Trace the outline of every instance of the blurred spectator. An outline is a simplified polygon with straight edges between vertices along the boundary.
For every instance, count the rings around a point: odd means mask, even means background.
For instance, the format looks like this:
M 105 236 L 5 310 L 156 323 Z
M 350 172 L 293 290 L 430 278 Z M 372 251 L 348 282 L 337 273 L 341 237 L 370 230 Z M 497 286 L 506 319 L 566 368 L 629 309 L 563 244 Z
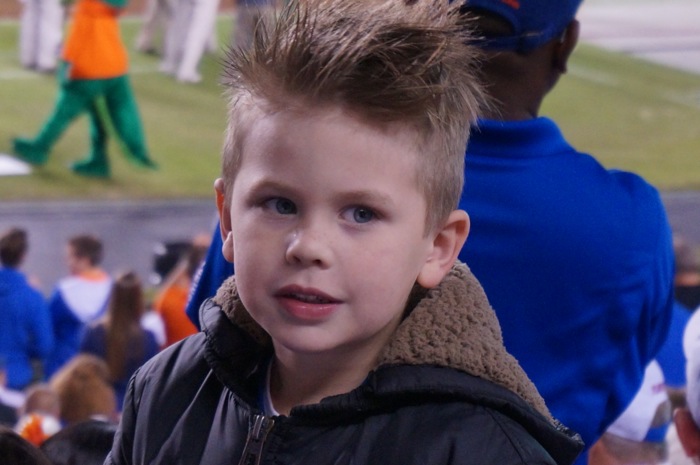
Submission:
M 110 450 L 117 427 L 115 423 L 106 422 L 97 420 L 87 420 L 66 427 L 43 443 L 40 448 L 49 459 L 53 465 L 102 465 Z
M 12 465 L 52 465 L 51 463 L 38 448 L 31 444 L 9 427 L 0 426 L 0 456 L 3 464 Z
M 210 241 L 207 234 L 196 236 L 176 266 L 167 276 L 154 301 L 154 308 L 161 316 L 165 326 L 166 338 L 166 347 L 198 331 L 196 327 L 187 316 L 185 311 L 194 276 L 207 253 Z
M 162 43 L 160 48 L 156 44 L 156 35 L 160 35 L 164 39 L 165 33 L 168 29 L 174 15 L 174 0 L 147 0 L 143 17 L 143 23 L 137 37 L 135 46 L 137 50 L 143 53 L 154 54 L 159 54 L 163 47 Z
M 30 386 L 26 391 L 26 400 L 20 411 L 21 416 L 14 429 L 24 438 L 36 446 L 41 445 L 46 439 L 50 437 L 61 429 L 61 420 L 60 422 L 61 409 L 60 400 L 58 394 L 50 385 L 44 383 L 41 383 Z
M 145 303 L 141 281 L 134 272 L 125 272 L 115 279 L 106 315 L 86 329 L 80 344 L 80 351 L 95 355 L 105 360 L 109 371 L 109 378 L 117 396 L 117 410 L 121 409 L 128 382 L 132 374 L 144 363 L 159 351 L 159 346 L 153 334 L 141 326 L 141 319 L 145 311 Z
M 0 424 L 7 426 L 14 427 L 18 419 L 18 409 L 24 404 L 24 394 L 20 391 L 11 390 L 7 388 L 7 376 L 4 358 L 0 357 Z
M 223 241 L 221 235 L 219 222 L 217 222 L 212 235 L 209 248 L 203 262 L 195 274 L 193 280 L 192 289 L 186 307 L 186 313 L 191 322 L 198 328 L 201 327 L 199 319 L 199 308 L 206 299 L 214 296 L 225 279 L 234 274 L 234 268 L 233 264 L 225 260 L 222 254 Z
M 690 364 L 690 356 L 696 344 L 700 344 L 700 312 L 693 312 L 685 328 L 683 336 L 683 350 L 688 364 Z M 686 376 L 689 374 L 688 368 L 686 365 Z
M 696 310 L 700 305 L 700 261 L 696 246 L 681 236 L 674 236 L 674 250 L 676 271 L 674 285 L 675 299 L 691 311 Z
M 99 357 L 88 354 L 78 354 L 53 375 L 49 383 L 59 396 L 61 407 L 61 422 L 66 426 L 88 420 L 93 419 L 115 422 L 118 417 L 116 396 L 109 377 L 109 369 L 104 360 Z
M 144 313 L 141 319 L 141 327 L 152 333 L 156 341 L 158 347 L 161 348 L 165 347 L 167 338 L 164 321 L 159 313 L 149 307 Z
M 581 435 L 589 447 L 625 409 L 639 389 L 646 366 L 657 354 L 667 337 L 672 311 L 673 256 L 670 225 L 658 189 L 634 173 L 604 168 L 595 158 L 574 148 L 556 122 L 541 114 L 542 104 L 566 72 L 582 26 L 575 15 L 582 0 L 531 0 L 527 1 L 467 0 L 462 3 L 479 38 L 474 43 L 484 52 L 480 67 L 492 105 L 474 125 L 465 156 L 465 183 L 460 205 L 471 217 L 470 236 L 459 256 L 479 280 L 499 318 L 506 347 L 517 358 L 542 395 L 555 418 Z M 585 464 L 587 450 L 575 462 Z
M 646 368 L 642 385 L 629 406 L 610 426 L 600 439 L 591 448 L 589 454 L 589 465 L 662 465 L 668 463 L 668 452 L 665 440 L 666 433 L 672 420 L 672 411 L 670 401 L 666 393 L 663 374 L 660 366 L 653 360 Z
M 17 418 L 16 409 L 12 407 L 2 403 L 0 403 L 0 425 L 2 425 L 10 427 L 14 427 L 15 423 L 17 422 Z
M 686 392 L 687 406 L 676 410 L 674 416 L 675 432 L 690 463 L 700 464 L 700 334 L 700 312 L 695 312 L 687 326 L 684 337 L 684 349 L 687 360 L 686 371 L 687 384 Z M 679 464 L 681 460 L 675 459 L 674 465 Z
M 27 233 L 23 229 L 12 228 L 0 236 L 0 307 L 2 314 L 0 321 L 0 355 L 4 360 L 7 377 L 7 387 L 14 390 L 21 390 L 42 374 L 35 372 L 34 359 L 38 360 L 43 365 L 54 347 L 54 339 L 49 313 L 42 295 L 29 284 L 25 276 L 19 269 L 23 262 L 28 249 Z
M 69 276 L 59 281 L 50 300 L 49 307 L 51 314 L 56 345 L 47 365 L 47 375 L 51 376 L 65 363 L 78 352 L 82 333 L 87 324 L 97 319 L 104 313 L 111 289 L 112 279 L 100 266 L 103 256 L 103 244 L 97 237 L 89 235 L 78 235 L 69 239 L 66 254 Z
M 64 10 L 61 0 L 20 0 L 23 6 L 20 22 L 20 33 L 19 44 L 20 60 L 23 67 L 45 73 L 52 72 L 56 70 L 63 34 Z
M 685 406 L 685 389 L 686 381 L 685 370 L 686 360 L 683 348 L 683 340 L 685 329 L 690 319 L 691 314 L 687 309 L 677 302 L 674 302 L 668 336 L 657 355 L 656 359 L 662 369 L 669 398 L 674 408 Z
M 153 269 L 149 277 L 149 283 L 155 286 L 159 286 L 163 284 L 166 278 L 176 266 L 191 246 L 191 241 L 186 241 L 176 240 L 178 241 L 159 242 L 154 246 Z
M 174 76 L 178 81 L 186 83 L 199 83 L 202 78 L 198 70 L 199 64 L 205 51 L 212 48 L 211 43 L 216 32 L 216 17 L 218 12 L 219 0 L 175 0 L 174 16 L 166 32 L 163 58 L 159 67 L 160 71 Z

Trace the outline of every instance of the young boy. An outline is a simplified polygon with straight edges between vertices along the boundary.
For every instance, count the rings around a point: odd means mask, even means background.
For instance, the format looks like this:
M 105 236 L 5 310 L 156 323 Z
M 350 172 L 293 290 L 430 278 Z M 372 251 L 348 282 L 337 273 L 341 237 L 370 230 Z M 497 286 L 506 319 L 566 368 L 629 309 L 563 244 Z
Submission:
M 107 464 L 460 464 L 571 463 L 582 446 L 575 435 L 552 419 L 533 385 L 502 345 L 498 323 L 478 283 L 465 266 L 454 262 L 470 228 L 466 212 L 455 210 L 462 186 L 463 150 L 482 95 L 471 72 L 476 59 L 448 2 L 418 1 L 301 0 L 286 7 L 274 28 L 258 30 L 250 52 L 234 51 L 227 58 L 225 83 L 230 93 L 228 130 L 223 152 L 223 175 L 215 182 L 225 257 L 236 265 L 236 273 L 199 312 L 204 331 L 168 348 L 137 372 L 129 387 L 119 431 Z

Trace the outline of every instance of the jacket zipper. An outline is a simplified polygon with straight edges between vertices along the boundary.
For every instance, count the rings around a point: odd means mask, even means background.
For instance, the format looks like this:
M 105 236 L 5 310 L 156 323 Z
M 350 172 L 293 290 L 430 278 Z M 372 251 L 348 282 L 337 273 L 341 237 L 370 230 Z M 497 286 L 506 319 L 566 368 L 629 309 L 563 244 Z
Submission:
M 255 415 L 252 428 L 249 431 L 243 453 L 239 465 L 259 465 L 261 460 L 263 445 L 268 434 L 274 425 L 274 420 L 263 415 Z

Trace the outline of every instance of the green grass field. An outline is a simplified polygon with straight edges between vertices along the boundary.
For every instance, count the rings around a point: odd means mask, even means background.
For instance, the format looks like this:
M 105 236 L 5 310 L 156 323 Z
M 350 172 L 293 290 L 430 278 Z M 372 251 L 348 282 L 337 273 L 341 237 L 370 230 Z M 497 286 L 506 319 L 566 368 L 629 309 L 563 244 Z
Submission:
M 700 189 L 700 76 L 680 72 L 586 46 L 580 46 L 574 55 L 569 72 L 546 102 L 543 113 L 559 121 L 567 137 L 580 149 L 596 155 L 605 166 L 637 171 L 661 189 Z M 204 82 L 196 85 L 183 85 L 157 72 L 158 59 L 131 51 L 132 83 L 137 96 L 151 153 L 161 168 L 156 172 L 144 171 L 126 163 L 115 143 L 109 148 L 114 174 L 110 181 L 79 178 L 66 169 L 69 162 L 84 157 L 88 148 L 87 120 L 83 116 L 73 124 L 54 148 L 49 162 L 29 176 L 0 177 L 0 200 L 18 200 L 56 198 L 87 199 L 170 198 L 208 197 L 212 195 L 212 183 L 218 172 L 225 111 L 221 88 L 218 84 L 219 65 L 216 56 L 206 56 L 201 66 Z M 35 134 L 51 109 L 56 95 L 56 84 L 53 76 L 41 76 L 22 70 L 17 59 L 17 22 L 4 21 L 0 24 L 0 152 L 10 153 L 12 136 Z M 122 24 L 125 41 L 130 45 L 140 24 L 137 20 L 127 18 Z M 222 15 L 217 25 L 221 44 L 230 36 L 231 19 Z
M 89 138 L 87 118 L 82 116 L 69 128 L 54 148 L 47 164 L 35 170 L 32 176 L 0 177 L 0 199 L 41 199 L 50 197 L 84 199 L 162 198 L 202 197 L 213 195 L 213 182 L 219 170 L 219 153 L 225 122 L 225 108 L 222 88 L 218 83 L 219 64 L 215 56 L 205 56 L 200 68 L 204 79 L 202 83 L 194 85 L 181 84 L 157 71 L 159 59 L 130 50 L 131 80 L 137 99 L 151 155 L 161 165 L 157 172 L 140 169 L 128 163 L 122 155 L 116 143 L 111 143 L 110 150 L 113 172 L 112 179 L 107 181 L 81 178 L 68 171 L 67 164 L 88 154 Z M 57 86 L 53 76 L 42 76 L 22 70 L 17 57 L 17 23 L 3 22 L 0 28 L 0 152 L 10 153 L 12 136 L 35 134 L 53 107 Z M 127 19 L 121 23 L 125 41 L 130 47 L 139 25 L 138 21 Z M 222 44 L 230 34 L 231 20 L 222 16 L 217 27 Z
M 607 167 L 631 170 L 642 175 L 661 189 L 700 189 L 700 75 L 686 73 L 589 46 L 581 45 L 574 53 L 569 71 L 545 102 L 542 114 L 551 115 L 560 123 L 565 134 L 575 147 L 594 155 Z

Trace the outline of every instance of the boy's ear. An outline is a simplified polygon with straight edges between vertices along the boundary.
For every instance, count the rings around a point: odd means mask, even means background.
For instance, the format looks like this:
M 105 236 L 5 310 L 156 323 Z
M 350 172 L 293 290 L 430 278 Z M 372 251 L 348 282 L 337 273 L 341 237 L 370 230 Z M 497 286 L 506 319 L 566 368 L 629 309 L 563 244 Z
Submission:
M 470 226 L 470 222 L 469 217 L 465 211 L 461 210 L 455 210 L 449 216 L 443 227 L 436 232 L 433 239 L 432 248 L 417 278 L 418 284 L 425 288 L 432 288 L 438 285 L 454 264 L 461 249 L 465 242 L 469 232 Z
M 231 230 L 231 224 L 230 209 L 226 207 L 225 196 L 225 186 L 222 178 L 218 178 L 214 184 L 216 195 L 216 201 L 219 218 L 219 226 L 223 244 L 222 248 L 222 252 L 226 260 L 233 263 L 234 259 L 233 252 L 233 238 Z
M 674 421 L 679 439 L 687 456 L 690 457 L 696 457 L 700 456 L 700 431 L 695 424 L 690 411 L 686 408 L 680 408 L 675 410 L 674 415 Z

